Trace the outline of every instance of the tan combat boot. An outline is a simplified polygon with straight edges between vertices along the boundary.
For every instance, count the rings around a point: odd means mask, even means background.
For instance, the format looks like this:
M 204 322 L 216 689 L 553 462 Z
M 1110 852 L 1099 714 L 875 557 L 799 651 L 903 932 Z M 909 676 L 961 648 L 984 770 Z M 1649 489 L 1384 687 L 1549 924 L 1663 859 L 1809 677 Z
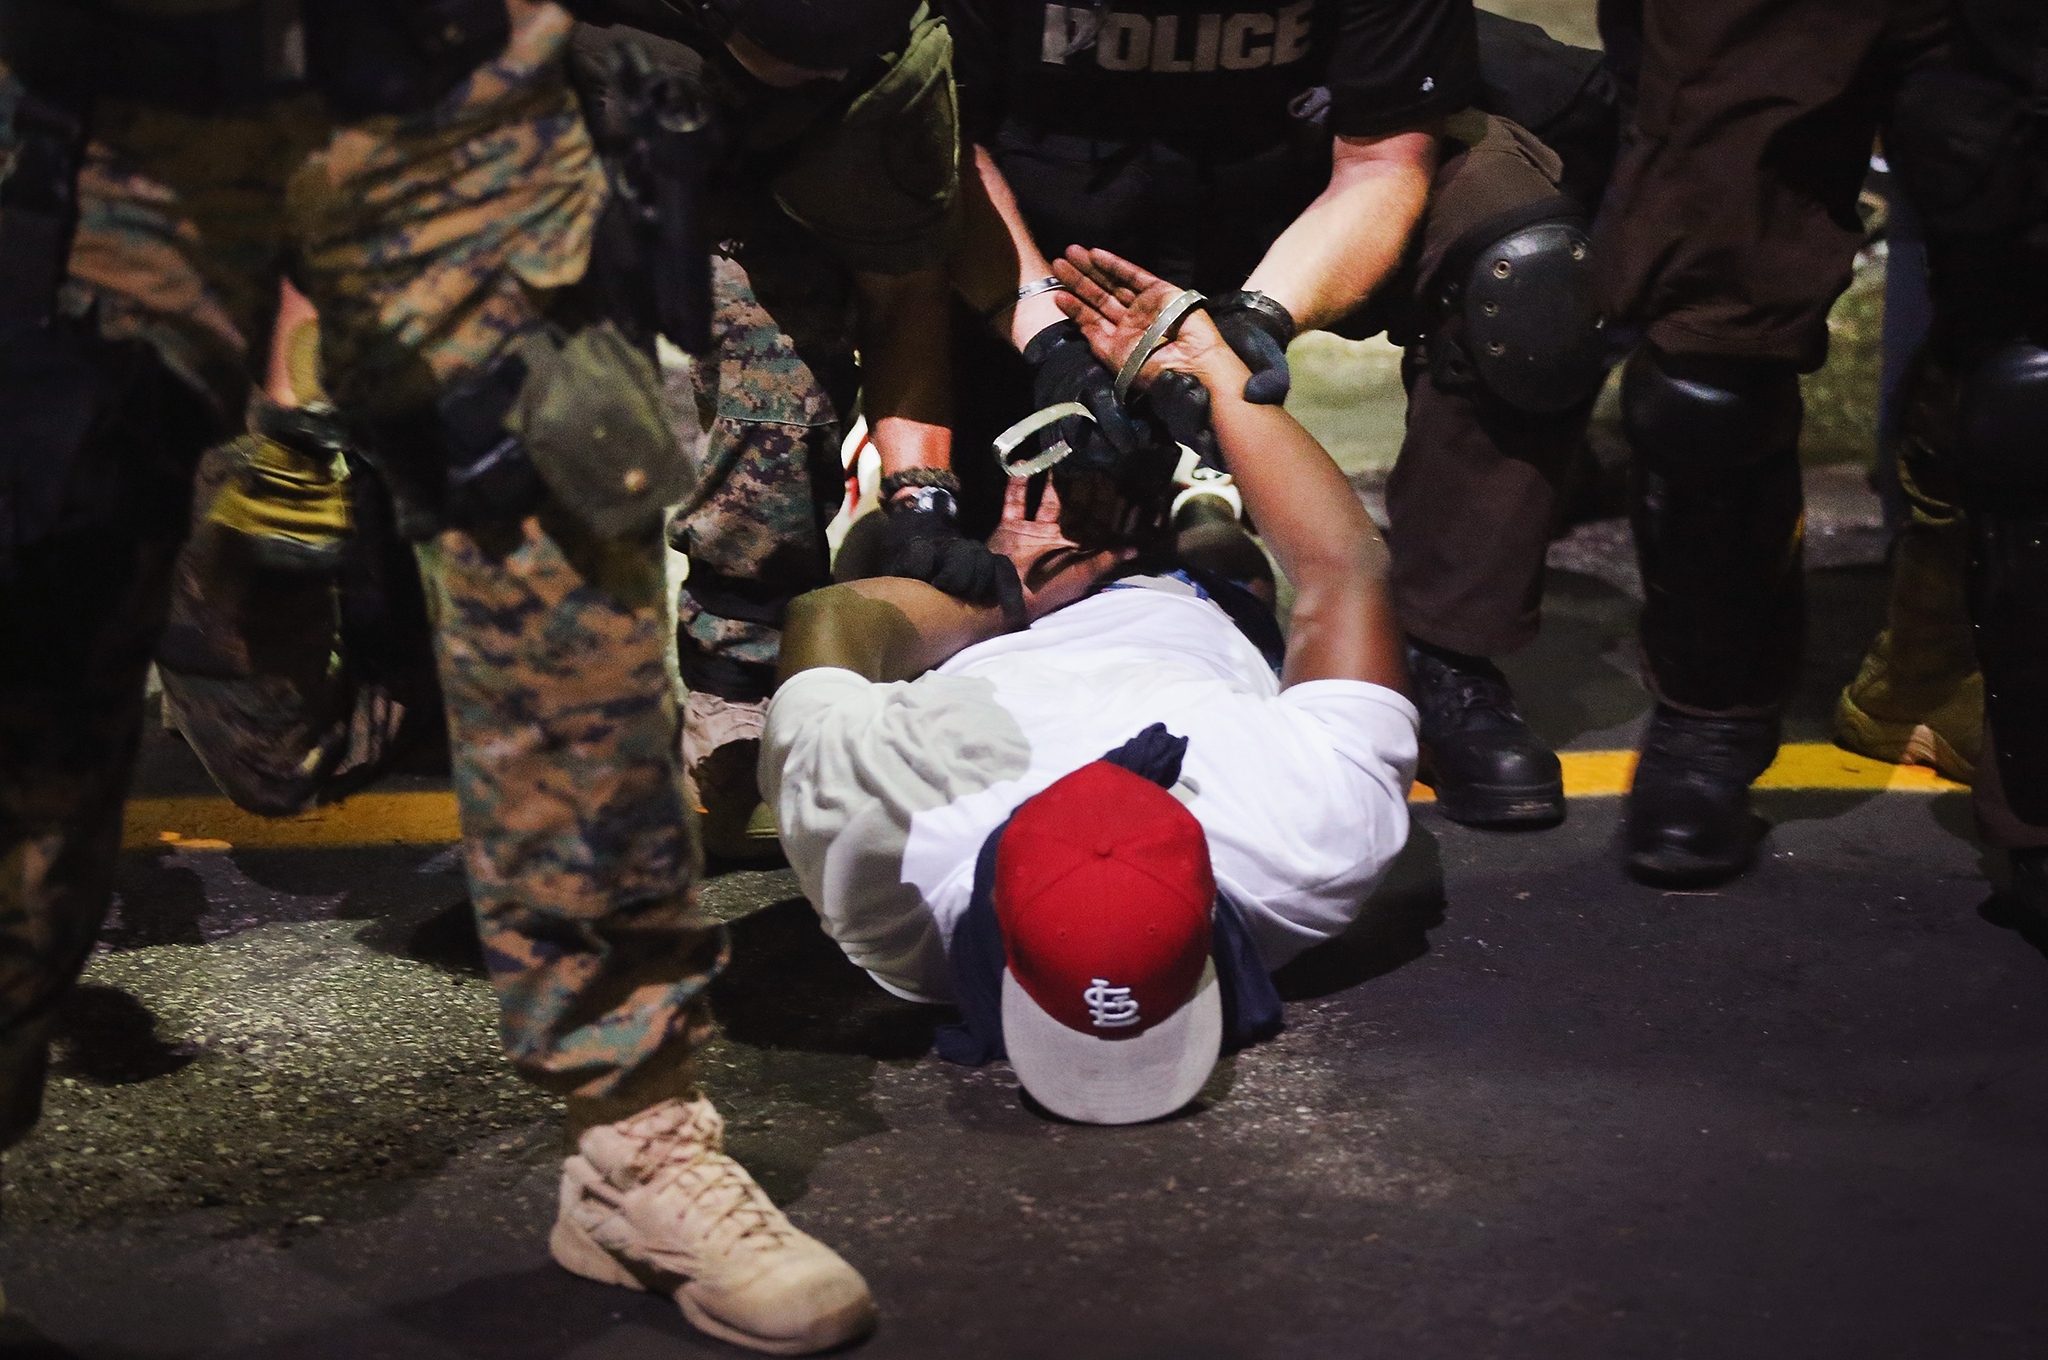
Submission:
M 239 442 L 244 456 L 236 473 L 228 478 L 206 513 L 208 522 L 246 539 L 258 564 L 277 570 L 324 571 L 337 567 L 353 527 L 348 474 L 342 452 L 344 437 L 330 407 L 287 408 L 264 402 L 258 406 L 253 437 Z
M 1890 763 L 1930 766 L 1949 779 L 1971 783 L 1982 746 L 1983 690 L 1968 619 L 1964 579 L 1969 530 L 1959 514 L 1935 523 L 1918 514 L 1898 541 L 1886 624 L 1864 660 L 1857 678 L 1840 695 L 1835 716 L 1835 739 L 1843 748 Z
M 756 774 L 767 706 L 767 702 L 737 702 L 692 690 L 685 703 L 682 743 L 686 787 L 700 814 L 701 841 L 707 853 L 720 859 L 751 862 L 775 858 L 781 853 L 774 813 L 761 801 Z
M 551 1255 L 565 1269 L 600 1282 L 671 1294 L 691 1324 L 713 1336 L 760 1351 L 786 1355 L 809 1354 L 845 1343 L 872 1331 L 877 1316 L 864 1278 L 832 1250 L 795 1228 L 743 1168 L 721 1151 L 723 1120 L 707 1099 L 667 1100 L 622 1121 L 590 1127 L 578 1140 L 579 1153 L 564 1162 L 559 1215 L 550 1242 Z

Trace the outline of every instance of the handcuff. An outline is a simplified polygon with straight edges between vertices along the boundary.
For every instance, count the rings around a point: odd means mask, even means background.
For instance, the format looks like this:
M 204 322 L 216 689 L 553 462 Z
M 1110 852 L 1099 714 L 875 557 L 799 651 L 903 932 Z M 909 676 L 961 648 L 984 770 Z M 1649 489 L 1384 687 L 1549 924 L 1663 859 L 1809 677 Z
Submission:
M 1072 453 L 1070 445 L 1063 439 L 1036 455 L 1013 461 L 1011 457 L 1026 440 L 1049 426 L 1077 415 L 1094 422 L 1094 416 L 1084 404 L 1070 401 L 1043 408 L 1008 427 L 992 441 L 997 465 L 1011 478 L 1027 478 L 1050 469 Z M 1132 383 L 1157 350 L 1175 339 L 1188 313 L 1208 302 L 1205 295 L 1194 289 L 1184 289 L 1166 303 L 1119 369 L 1113 389 L 1119 407 L 1125 404 Z

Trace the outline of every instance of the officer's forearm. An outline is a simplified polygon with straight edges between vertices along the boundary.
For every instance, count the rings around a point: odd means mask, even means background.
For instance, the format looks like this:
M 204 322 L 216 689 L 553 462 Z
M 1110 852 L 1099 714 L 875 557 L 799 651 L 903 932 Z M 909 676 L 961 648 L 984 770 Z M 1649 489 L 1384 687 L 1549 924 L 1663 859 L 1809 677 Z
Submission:
M 1276 240 L 1244 285 L 1279 300 L 1294 317 L 1298 332 L 1327 326 L 1357 308 L 1398 265 L 1407 241 L 1425 209 L 1436 158 L 1434 135 L 1411 131 L 1379 139 L 1336 139 L 1331 184 Z
M 857 281 L 860 306 L 859 337 L 862 358 L 863 408 L 886 475 L 915 467 L 945 468 L 950 465 L 949 382 L 947 327 L 949 282 L 944 270 L 936 268 L 902 276 L 859 274 Z
M 1050 275 L 1050 265 L 1033 239 L 1008 184 L 984 147 L 972 147 L 974 173 L 962 175 L 962 199 L 965 215 L 962 246 L 953 259 L 953 282 L 967 304 L 1021 350 L 1040 330 L 1063 319 L 1050 291 L 1017 302 L 1015 295 L 1020 286 Z

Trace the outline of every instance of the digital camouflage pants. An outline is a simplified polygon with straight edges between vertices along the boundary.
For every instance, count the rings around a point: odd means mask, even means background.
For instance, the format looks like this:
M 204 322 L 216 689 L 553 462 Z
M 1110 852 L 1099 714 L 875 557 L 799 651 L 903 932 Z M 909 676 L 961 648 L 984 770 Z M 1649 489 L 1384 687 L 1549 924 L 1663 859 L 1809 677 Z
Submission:
M 113 337 L 140 338 L 210 400 L 226 425 L 239 423 L 254 356 L 266 354 L 278 278 L 287 272 L 320 311 L 329 389 L 348 415 L 369 422 L 414 411 L 446 384 L 489 364 L 539 321 L 549 293 L 581 277 L 606 186 L 560 64 L 570 21 L 557 7 L 521 7 L 509 46 L 423 118 L 334 125 L 311 98 L 208 119 L 104 100 L 95 115 L 67 308 Z M 447 531 L 419 547 L 420 573 L 434 623 L 473 902 L 501 1009 L 504 1046 L 522 1074 L 591 1107 L 638 1107 L 688 1082 L 686 1057 L 709 1028 L 704 989 L 725 958 L 726 938 L 694 902 L 695 854 L 680 785 L 660 541 L 599 542 L 552 506 L 495 534 Z M 0 1147 L 33 1124 L 55 1009 L 83 963 L 108 904 L 125 794 L 140 734 L 142 674 L 164 620 L 170 571 L 188 514 L 182 502 L 122 541 L 62 546 L 65 560 L 28 566 L 90 581 L 85 609 L 44 609 L 27 584 L 0 589 L 0 634 L 13 661 L 0 664 Z
M 845 494 L 841 447 L 856 381 L 847 275 L 812 240 L 765 217 L 748 231 L 748 243 L 714 258 L 714 323 L 718 362 L 699 368 L 699 403 L 713 411 L 703 477 L 693 500 L 680 508 L 671 525 L 671 544 L 689 557 L 689 574 L 678 599 L 679 660 L 687 687 L 739 702 L 765 699 L 772 690 L 783 614 L 794 596 L 831 583 L 825 530 Z

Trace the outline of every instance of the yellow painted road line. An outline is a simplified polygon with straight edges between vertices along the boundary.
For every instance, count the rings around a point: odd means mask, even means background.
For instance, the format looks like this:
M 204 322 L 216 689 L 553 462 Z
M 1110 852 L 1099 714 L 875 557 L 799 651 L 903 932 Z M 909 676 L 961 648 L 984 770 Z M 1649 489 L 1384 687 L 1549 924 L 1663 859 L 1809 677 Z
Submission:
M 131 799 L 127 807 L 123 846 L 130 850 L 172 846 L 194 849 L 267 848 L 327 848 L 445 844 L 460 838 L 453 793 L 438 792 L 364 793 L 295 817 L 274 819 L 247 813 L 218 796 Z M 1964 788 L 1922 767 L 1889 765 L 1824 744 L 1787 745 L 1757 784 L 1760 789 L 1936 793 Z M 1634 767 L 1634 751 L 1561 752 L 1565 790 L 1570 798 L 1614 797 L 1625 793 Z M 1416 786 L 1413 801 L 1434 801 L 1434 794 L 1425 786 Z
M 1966 789 L 1925 767 L 1894 765 L 1857 755 L 1830 744 L 1808 743 L 1784 745 L 1776 761 L 1754 785 L 1759 789 L 1821 791 L 1873 791 L 1937 793 Z M 1635 751 L 1560 752 L 1565 791 L 1568 798 L 1616 797 L 1628 792 L 1636 757 Z M 1434 802 L 1434 793 L 1418 784 L 1411 801 Z
M 455 800 L 451 791 L 358 794 L 341 802 L 289 818 L 269 818 L 243 811 L 222 797 L 136 798 L 127 804 L 123 843 L 128 850 L 178 844 L 189 848 L 306 848 L 449 843 L 460 839 Z

